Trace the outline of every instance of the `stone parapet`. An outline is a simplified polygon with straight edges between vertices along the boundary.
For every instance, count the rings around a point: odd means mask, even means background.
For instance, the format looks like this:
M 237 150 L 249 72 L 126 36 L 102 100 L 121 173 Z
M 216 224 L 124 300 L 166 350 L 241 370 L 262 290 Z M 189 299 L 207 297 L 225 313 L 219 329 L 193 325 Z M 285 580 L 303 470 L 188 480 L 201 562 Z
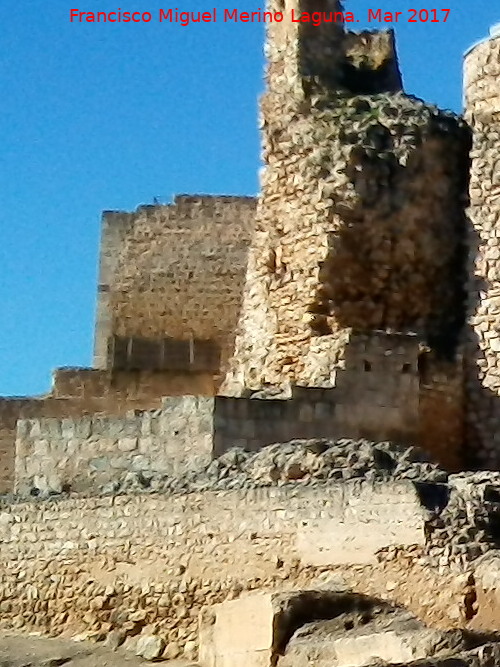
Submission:
M 194 393 L 203 396 L 211 396 L 215 393 L 213 373 L 184 373 L 114 372 L 80 368 L 61 368 L 54 371 L 52 391 L 46 395 L 36 397 L 0 398 L 0 493 L 12 492 L 14 487 L 16 430 L 18 421 L 25 419 L 76 419 L 90 415 L 100 416 L 105 415 L 123 416 L 130 410 L 143 410 L 161 407 L 163 396 L 176 396 Z

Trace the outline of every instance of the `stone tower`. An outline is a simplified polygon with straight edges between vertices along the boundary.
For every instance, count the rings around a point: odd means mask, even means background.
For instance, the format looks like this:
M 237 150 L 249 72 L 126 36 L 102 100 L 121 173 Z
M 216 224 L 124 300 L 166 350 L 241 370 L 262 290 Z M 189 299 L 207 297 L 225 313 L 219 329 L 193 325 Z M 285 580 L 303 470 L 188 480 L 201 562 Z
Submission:
M 473 131 L 473 145 L 471 157 L 469 218 L 470 222 L 469 313 L 469 322 L 466 361 L 467 407 L 467 443 L 476 455 L 481 465 L 496 468 L 500 467 L 500 84 L 500 25 L 491 30 L 490 37 L 471 48 L 465 58 L 465 98 L 466 118 Z
M 330 387 L 337 385 L 340 373 L 376 370 L 377 362 L 363 360 L 361 348 L 352 338 L 397 334 L 442 359 L 446 349 L 450 363 L 455 363 L 458 334 L 463 321 L 464 233 L 463 198 L 467 175 L 467 132 L 463 123 L 457 118 L 402 93 L 392 32 L 349 33 L 337 22 L 316 27 L 285 21 L 267 26 L 267 90 L 260 105 L 265 168 L 233 365 L 223 388 L 229 393 L 292 385 Z M 337 2 L 302 0 L 298 11 L 339 11 Z M 412 353 L 411 360 L 397 371 L 417 378 L 412 390 L 418 391 L 418 355 Z M 291 6 L 285 1 L 285 6 L 275 6 L 289 17 Z M 379 377 L 380 392 L 389 380 Z M 388 354 L 385 342 L 380 348 L 380 356 Z

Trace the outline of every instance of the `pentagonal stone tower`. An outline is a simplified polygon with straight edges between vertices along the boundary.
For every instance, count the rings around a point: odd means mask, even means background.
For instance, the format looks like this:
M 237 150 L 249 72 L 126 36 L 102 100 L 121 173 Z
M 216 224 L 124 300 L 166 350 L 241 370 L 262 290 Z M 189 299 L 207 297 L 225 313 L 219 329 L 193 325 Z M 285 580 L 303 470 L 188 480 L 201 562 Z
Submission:
M 391 33 L 348 34 L 339 24 L 324 24 L 316 34 L 310 26 L 288 22 L 289 10 L 285 7 L 285 22 L 268 26 L 268 89 L 262 101 L 263 154 L 265 163 L 256 234 L 251 256 L 233 379 L 250 388 L 289 382 L 308 385 L 328 386 L 341 363 L 350 333 L 380 330 L 416 333 L 433 347 L 457 332 L 456 306 L 461 297 L 459 271 L 463 227 L 462 204 L 465 176 L 464 130 L 458 119 L 399 92 L 400 84 Z M 318 10 L 339 10 L 337 3 L 324 3 Z
M 318 28 L 290 21 L 291 11 L 339 12 L 339 3 L 329 0 L 287 0 L 271 0 L 271 9 L 284 11 L 285 21 L 267 25 L 267 90 L 260 105 L 265 168 L 234 359 L 223 389 L 228 393 L 294 385 L 322 387 L 349 386 L 351 404 L 366 388 L 362 372 L 371 373 L 372 396 L 379 404 L 387 386 L 392 390 L 381 402 L 385 410 L 404 410 L 394 397 L 403 396 L 415 422 L 422 422 L 422 405 L 434 405 L 438 412 L 432 419 L 443 447 L 447 447 L 445 431 L 453 424 L 455 442 L 461 440 L 461 406 L 457 397 L 450 397 L 449 384 L 460 387 L 457 343 L 464 313 L 464 201 L 468 164 L 468 133 L 463 121 L 402 93 L 392 32 L 351 34 L 339 22 L 323 23 Z M 382 340 L 381 335 L 410 336 L 408 358 L 392 365 L 389 379 L 384 359 L 391 352 L 391 343 L 370 344 L 370 360 L 363 358 L 363 348 L 353 338 Z M 431 394 L 438 385 L 439 400 L 429 401 L 421 393 L 425 385 Z M 419 350 L 429 355 L 425 364 L 418 360 Z M 345 373 L 353 375 L 353 381 L 346 382 Z M 444 419 L 448 424 L 440 430 L 439 421 Z
M 500 82 L 500 24 L 491 30 L 490 37 L 471 48 L 465 58 L 465 96 L 466 118 L 473 131 L 473 146 L 471 154 L 470 197 L 469 216 L 470 220 L 469 311 L 469 324 L 466 359 L 467 407 L 467 443 L 483 466 L 498 468 L 500 464 Z

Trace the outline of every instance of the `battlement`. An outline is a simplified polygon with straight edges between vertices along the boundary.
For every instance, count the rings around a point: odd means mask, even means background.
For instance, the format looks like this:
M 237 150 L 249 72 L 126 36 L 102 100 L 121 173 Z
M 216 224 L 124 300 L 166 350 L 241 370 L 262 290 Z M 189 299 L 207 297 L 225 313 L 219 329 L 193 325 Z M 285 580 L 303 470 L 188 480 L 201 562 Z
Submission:
M 341 93 L 368 94 L 397 91 L 403 89 L 397 59 L 394 34 L 392 30 L 354 32 L 346 30 L 339 19 L 341 4 L 338 0 L 274 0 L 269 3 L 272 9 L 285 12 L 284 22 L 266 24 L 267 95 L 276 95 L 288 100 L 290 107 L 309 97 L 312 89 Z M 291 11 L 298 13 L 302 12 L 335 15 L 336 21 L 323 22 L 318 26 L 290 21 Z
M 105 210 L 102 214 L 102 223 L 121 225 L 134 224 L 141 214 L 155 218 L 160 211 L 165 225 L 173 228 L 194 222 L 202 222 L 201 214 L 217 209 L 221 210 L 228 205 L 243 207 L 247 205 L 251 208 L 255 208 L 256 197 L 247 196 L 189 194 L 176 194 L 171 203 L 163 203 L 141 204 L 132 212 L 117 210 Z M 214 216 L 214 223 L 220 223 L 225 221 L 224 216 Z
M 345 53 L 341 83 L 346 89 L 354 93 L 363 94 L 371 94 L 385 92 L 396 92 L 402 90 L 403 84 L 397 56 L 394 30 L 374 31 L 366 30 L 361 32 L 346 31 L 344 38 L 344 45 Z

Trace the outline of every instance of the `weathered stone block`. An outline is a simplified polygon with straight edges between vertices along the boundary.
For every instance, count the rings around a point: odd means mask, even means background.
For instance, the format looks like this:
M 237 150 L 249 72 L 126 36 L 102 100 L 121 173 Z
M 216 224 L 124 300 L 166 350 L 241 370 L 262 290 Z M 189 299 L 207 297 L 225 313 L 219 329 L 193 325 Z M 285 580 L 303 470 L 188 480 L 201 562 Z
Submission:
M 210 610 L 212 615 L 208 620 L 201 619 L 200 640 L 200 656 L 201 664 L 207 667 L 233 667 L 237 665 L 243 667 L 271 667 L 273 636 L 273 620 L 275 616 L 271 594 L 262 593 L 242 597 L 237 600 L 226 602 L 216 606 Z
M 118 449 L 123 452 L 132 452 L 138 448 L 138 438 L 132 438 L 122 438 L 118 440 Z

